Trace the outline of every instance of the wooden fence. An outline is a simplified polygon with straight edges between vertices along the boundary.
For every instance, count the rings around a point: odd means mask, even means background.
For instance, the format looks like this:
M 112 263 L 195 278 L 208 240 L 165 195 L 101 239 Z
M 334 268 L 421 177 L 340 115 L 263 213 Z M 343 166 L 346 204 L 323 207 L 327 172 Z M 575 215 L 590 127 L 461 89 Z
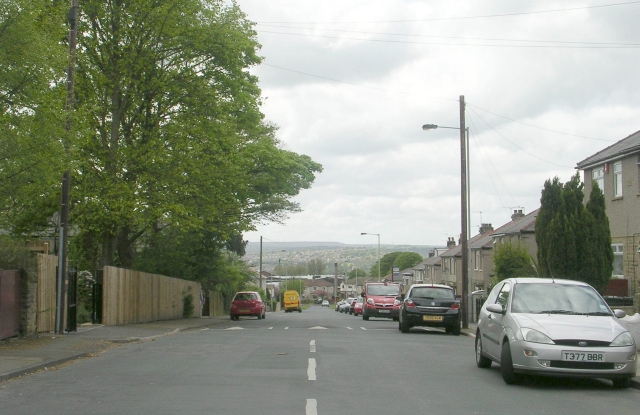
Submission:
M 199 283 L 159 275 L 106 266 L 103 272 L 103 324 L 110 325 L 120 325 L 183 318 L 183 299 L 188 293 L 192 295 L 194 307 L 194 316 L 198 316 L 198 309 L 201 287 Z
M 41 254 L 37 254 L 37 314 L 36 319 L 38 332 L 50 332 L 55 331 L 56 307 L 56 273 L 58 262 L 58 257 L 53 255 Z
M 222 316 L 226 314 L 224 304 L 224 299 L 221 293 L 213 291 L 209 291 L 209 306 L 210 316 Z

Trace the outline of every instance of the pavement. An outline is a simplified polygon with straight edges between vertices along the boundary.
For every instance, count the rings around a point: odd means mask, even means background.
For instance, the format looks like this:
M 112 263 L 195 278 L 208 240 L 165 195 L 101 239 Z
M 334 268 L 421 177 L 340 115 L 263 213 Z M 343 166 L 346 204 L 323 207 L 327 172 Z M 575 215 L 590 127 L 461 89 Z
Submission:
M 0 341 L 0 383 L 43 370 L 52 370 L 61 365 L 80 359 L 93 357 L 105 351 L 123 344 L 135 342 L 152 341 L 158 338 L 175 334 L 185 331 L 220 325 L 229 321 L 227 316 L 171 320 L 116 326 L 85 324 L 78 327 L 78 331 L 60 335 L 56 334 L 41 334 L 23 337 L 16 337 Z M 640 344 L 640 314 L 620 320 L 634 336 L 637 344 Z M 461 330 L 461 334 L 475 338 L 476 327 L 475 323 L 470 323 L 468 328 Z M 640 389 L 640 376 L 636 376 L 631 383 L 631 388 Z

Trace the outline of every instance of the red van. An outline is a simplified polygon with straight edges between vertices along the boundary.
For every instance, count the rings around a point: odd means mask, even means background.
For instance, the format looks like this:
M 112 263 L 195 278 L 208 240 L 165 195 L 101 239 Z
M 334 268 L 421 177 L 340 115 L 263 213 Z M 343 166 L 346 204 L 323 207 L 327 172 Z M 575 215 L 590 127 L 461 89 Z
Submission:
M 365 284 L 363 295 L 363 303 L 362 316 L 363 320 L 369 320 L 370 317 L 385 318 L 393 319 L 394 321 L 398 321 L 401 301 L 401 293 L 400 284 L 383 282 Z

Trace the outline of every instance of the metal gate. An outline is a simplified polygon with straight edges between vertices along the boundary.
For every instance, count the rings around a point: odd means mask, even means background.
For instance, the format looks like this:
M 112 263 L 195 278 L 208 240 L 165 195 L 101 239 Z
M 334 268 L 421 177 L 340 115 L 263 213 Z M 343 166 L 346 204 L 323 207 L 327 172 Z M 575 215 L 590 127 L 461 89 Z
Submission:
M 67 307 L 67 332 L 77 331 L 77 286 L 78 274 L 77 269 L 70 269 L 68 273 Z
M 96 270 L 95 277 L 95 282 L 92 287 L 92 311 L 91 315 L 93 324 L 102 324 L 102 303 L 103 297 L 102 293 L 103 281 L 103 270 Z
M 0 269 L 0 339 L 16 336 L 19 334 L 20 328 L 20 270 L 5 271 Z

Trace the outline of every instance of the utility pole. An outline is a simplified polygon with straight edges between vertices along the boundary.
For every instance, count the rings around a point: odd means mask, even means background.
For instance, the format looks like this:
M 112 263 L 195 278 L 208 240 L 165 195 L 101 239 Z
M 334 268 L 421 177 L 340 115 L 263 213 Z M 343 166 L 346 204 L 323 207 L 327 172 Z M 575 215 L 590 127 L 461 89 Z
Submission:
M 468 240 L 468 175 L 467 168 L 468 164 L 467 141 L 467 131 L 465 127 L 465 105 L 464 96 L 460 95 L 460 137 L 461 159 L 461 246 L 462 268 L 462 296 L 461 300 L 462 310 L 462 327 L 466 329 L 469 323 L 468 319 L 469 301 L 469 269 Z
M 58 253 L 57 291 L 56 300 L 56 317 L 55 332 L 58 334 L 64 334 L 64 326 L 66 298 L 66 293 L 68 281 L 66 266 L 67 258 L 67 241 L 70 195 L 70 171 L 64 171 L 62 180 L 60 218 L 60 247 Z M 67 94 L 65 108 L 67 115 L 67 121 L 65 127 L 67 135 L 63 141 L 69 145 L 70 136 L 73 124 L 73 115 L 75 101 L 74 96 L 76 56 L 77 32 L 78 0 L 71 0 L 71 7 L 68 14 L 69 22 L 69 59 L 67 71 Z
M 338 264 L 336 261 L 334 264 L 334 303 L 337 303 L 337 287 L 338 269 Z
M 263 266 L 262 260 L 263 250 L 262 252 L 263 246 L 263 238 L 261 235 L 260 240 L 260 248 L 259 267 L 259 285 L 261 289 L 264 288 L 266 291 L 266 278 L 265 281 L 265 286 L 263 288 L 262 280 L 263 275 L 262 277 L 263 270 L 262 266 Z

